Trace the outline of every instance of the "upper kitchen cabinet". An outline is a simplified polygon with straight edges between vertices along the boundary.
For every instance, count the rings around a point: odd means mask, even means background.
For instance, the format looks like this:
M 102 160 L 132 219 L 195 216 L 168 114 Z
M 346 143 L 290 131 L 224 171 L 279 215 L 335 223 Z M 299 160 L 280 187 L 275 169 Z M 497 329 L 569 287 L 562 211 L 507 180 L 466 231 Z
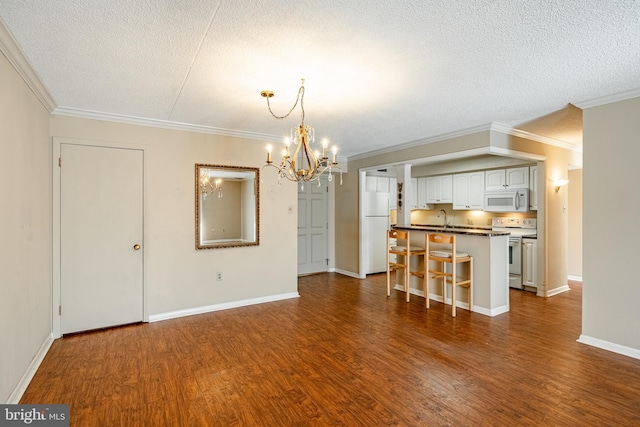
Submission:
M 410 208 L 410 210 L 418 209 L 418 179 L 416 178 L 411 178 L 410 182 L 411 186 L 411 199 L 409 204 Z
M 510 188 L 529 188 L 529 167 L 522 167 L 503 169 L 498 169 L 485 171 L 485 190 L 500 190 Z
M 452 186 L 452 175 L 443 175 L 439 176 L 431 176 L 426 178 L 427 196 L 426 200 L 428 204 L 443 203 L 453 203 Z
M 418 177 L 417 180 L 417 209 L 421 209 L 423 210 L 430 209 L 430 207 L 427 200 L 428 194 L 427 181 L 427 177 Z
M 483 193 L 485 186 L 485 173 L 480 171 L 476 172 L 457 174 L 453 175 L 453 209 L 458 210 L 483 210 Z
M 367 192 L 377 192 L 390 193 L 390 178 L 381 176 L 367 176 L 365 183 L 365 188 Z
M 533 211 L 537 211 L 538 207 L 538 166 L 531 166 L 529 173 L 529 187 L 530 191 L 529 200 L 529 208 Z

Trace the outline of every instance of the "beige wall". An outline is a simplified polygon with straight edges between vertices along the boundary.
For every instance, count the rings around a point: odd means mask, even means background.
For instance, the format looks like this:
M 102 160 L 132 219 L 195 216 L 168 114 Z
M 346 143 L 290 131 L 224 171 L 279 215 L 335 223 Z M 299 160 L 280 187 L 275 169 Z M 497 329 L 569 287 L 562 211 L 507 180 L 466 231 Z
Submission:
M 582 235 L 583 231 L 582 226 L 583 209 L 582 208 L 582 169 L 569 170 L 569 184 L 567 185 L 568 197 L 568 256 L 568 275 L 573 279 L 582 280 Z
M 635 350 L 636 357 L 640 357 L 640 282 L 637 277 L 639 229 L 636 225 L 640 206 L 640 192 L 636 188 L 640 178 L 638 163 L 640 156 L 640 97 L 585 109 L 583 115 L 584 137 L 583 202 L 583 301 L 582 340 L 594 339 L 599 344 L 623 346 Z
M 494 147 L 532 154 L 544 157 L 544 168 L 539 170 L 538 227 L 538 259 L 544 258 L 543 271 L 538 270 L 538 277 L 545 277 L 543 283 L 539 284 L 538 294 L 542 286 L 542 295 L 549 296 L 567 289 L 568 235 L 568 192 L 565 187 L 556 193 L 553 184 L 554 179 L 568 179 L 569 166 L 582 164 L 580 154 L 551 145 L 535 142 L 522 138 L 497 132 L 492 132 L 491 144 Z
M 0 240 L 0 323 L 2 330 L 0 349 L 0 403 L 6 403 L 32 360 L 50 336 L 51 303 L 50 176 L 49 113 L 2 54 L 0 52 Z
M 277 185 L 277 175 L 265 169 L 260 190 L 260 246 L 195 251 L 194 245 L 195 221 L 194 182 L 194 164 L 200 163 L 252 167 L 261 167 L 264 162 L 263 142 L 252 140 L 118 123 L 53 115 L 51 119 L 51 134 L 55 137 L 109 141 L 119 143 L 140 144 L 148 147 L 147 183 L 145 233 L 147 243 L 145 249 L 148 314 L 152 315 L 224 303 L 297 292 L 297 246 L 295 214 L 297 207 L 297 189 L 295 185 Z M 214 275 L 218 272 L 223 273 L 223 281 L 217 282 Z M 293 216 L 287 212 L 289 206 L 293 207 Z

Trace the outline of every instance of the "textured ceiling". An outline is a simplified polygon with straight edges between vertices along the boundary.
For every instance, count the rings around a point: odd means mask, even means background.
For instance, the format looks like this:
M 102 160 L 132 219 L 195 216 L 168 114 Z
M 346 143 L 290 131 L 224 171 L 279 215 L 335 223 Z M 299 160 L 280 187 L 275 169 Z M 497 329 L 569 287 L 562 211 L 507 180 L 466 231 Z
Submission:
M 328 137 L 346 157 L 495 122 L 573 144 L 581 144 L 581 110 L 569 104 L 640 87 L 640 3 L 636 0 L 554 0 L 524 1 L 502 0 L 404 0 L 389 2 L 366 0 L 135 0 L 0 0 L 0 20 L 5 24 L 62 111 L 87 111 L 173 122 L 280 137 L 299 121 L 297 113 L 285 123 L 270 117 L 260 90 L 273 89 L 272 108 L 283 115 L 292 105 L 302 77 L 306 79 L 306 123 L 315 127 L 317 137 Z

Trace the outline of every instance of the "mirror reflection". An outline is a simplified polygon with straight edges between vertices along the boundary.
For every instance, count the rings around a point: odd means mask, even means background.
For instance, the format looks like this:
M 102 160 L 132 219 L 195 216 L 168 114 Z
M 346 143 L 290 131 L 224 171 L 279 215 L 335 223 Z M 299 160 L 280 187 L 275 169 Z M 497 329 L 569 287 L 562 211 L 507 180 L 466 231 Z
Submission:
M 196 249 L 207 249 L 259 245 L 259 169 L 234 166 L 196 164 L 195 179 L 196 195 L 195 199 L 196 225 Z

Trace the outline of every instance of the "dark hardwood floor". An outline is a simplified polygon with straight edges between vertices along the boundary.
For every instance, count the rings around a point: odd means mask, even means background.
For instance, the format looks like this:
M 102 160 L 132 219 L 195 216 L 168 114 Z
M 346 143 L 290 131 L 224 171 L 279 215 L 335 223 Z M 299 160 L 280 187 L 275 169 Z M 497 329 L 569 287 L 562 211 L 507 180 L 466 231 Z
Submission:
M 511 312 L 492 318 L 460 309 L 456 318 L 450 317 L 450 307 L 434 301 L 427 312 L 422 298 L 413 296 L 409 304 L 397 290 L 387 299 L 384 274 L 358 280 L 333 273 L 299 278 L 300 298 L 153 323 L 128 326 L 67 337 L 55 341 L 23 397 L 22 403 L 69 403 L 72 426 L 392 426 L 623 426 L 640 425 L 640 361 L 575 342 L 581 331 L 581 286 L 571 282 L 572 291 L 546 299 L 521 291 L 510 290 Z

